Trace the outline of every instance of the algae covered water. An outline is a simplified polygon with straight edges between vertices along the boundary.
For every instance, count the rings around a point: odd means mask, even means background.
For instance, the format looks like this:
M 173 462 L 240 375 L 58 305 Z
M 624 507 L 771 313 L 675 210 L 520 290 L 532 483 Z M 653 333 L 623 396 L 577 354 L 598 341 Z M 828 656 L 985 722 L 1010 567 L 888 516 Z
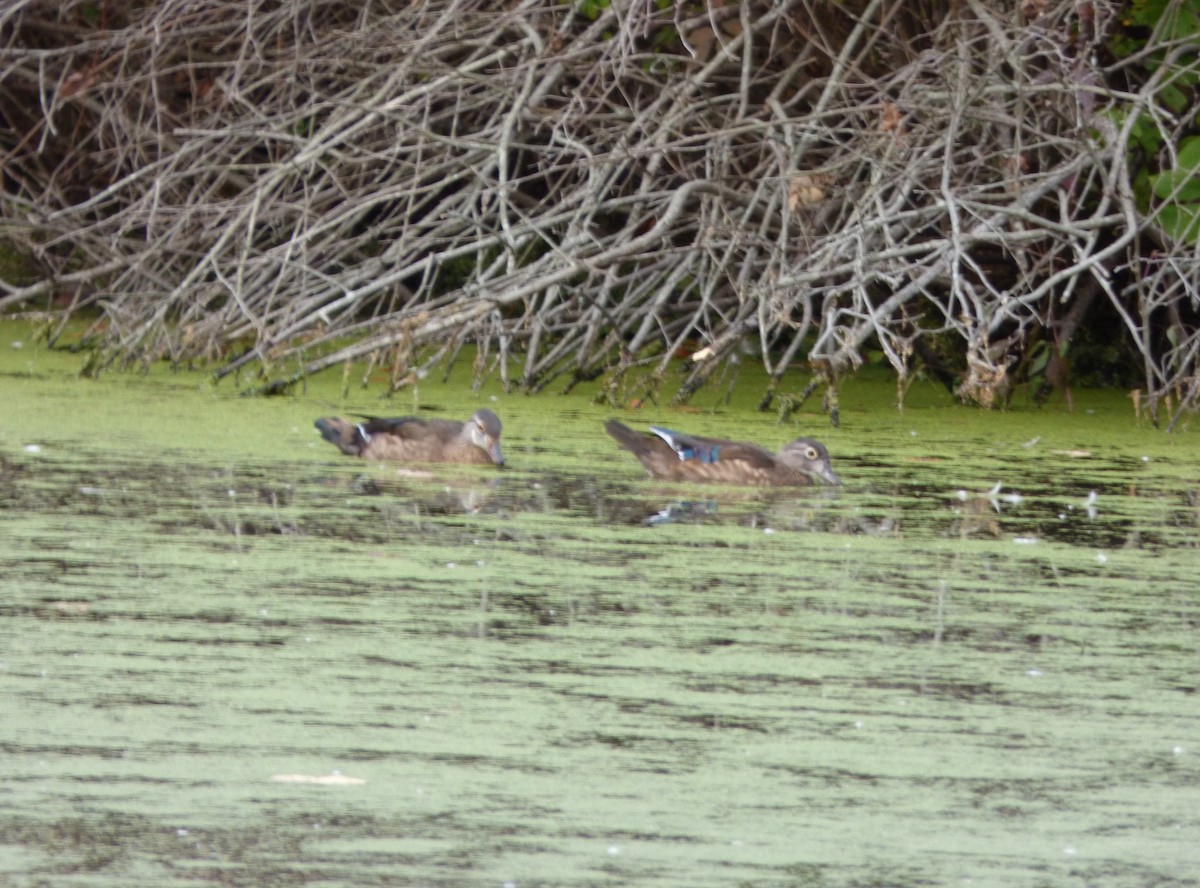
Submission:
M 1120 394 L 1075 392 L 1075 414 L 1021 404 L 1002 414 L 953 406 L 939 390 L 914 388 L 902 413 L 889 406 L 890 382 L 857 382 L 843 393 L 841 427 L 810 411 L 788 426 L 713 392 L 697 411 L 616 411 L 623 420 L 756 440 L 773 448 L 803 432 L 827 443 L 846 486 L 778 492 L 654 483 L 602 433 L 610 412 L 583 393 L 533 398 L 470 389 L 457 377 L 383 403 L 369 388 L 342 402 L 333 379 L 289 398 L 247 399 L 188 373 L 77 379 L 72 358 L 38 350 L 7 326 L 0 344 L 0 562 L 2 572 L 0 882 L 17 886 L 263 884 L 504 886 L 1085 885 L 1200 885 L 1199 491 L 1196 431 L 1168 436 L 1139 422 Z M 484 402 L 503 417 L 507 470 L 410 471 L 356 463 L 319 440 L 312 419 L 339 412 L 466 416 Z

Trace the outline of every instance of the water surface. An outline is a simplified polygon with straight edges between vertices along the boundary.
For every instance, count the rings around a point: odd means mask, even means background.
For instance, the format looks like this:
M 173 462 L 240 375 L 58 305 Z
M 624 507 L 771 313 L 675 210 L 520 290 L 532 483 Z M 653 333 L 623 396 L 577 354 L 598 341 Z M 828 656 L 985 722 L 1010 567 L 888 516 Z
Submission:
M 0 883 L 18 886 L 347 885 L 541 886 L 1196 885 L 1200 866 L 1198 651 L 1200 507 L 1195 431 L 1169 437 L 1138 422 L 1118 394 L 1075 392 L 1076 414 L 1018 404 L 1005 415 L 952 406 L 940 391 L 915 389 L 902 413 L 887 405 L 889 383 L 863 383 L 843 393 L 841 428 L 810 411 L 788 428 L 714 392 L 697 412 L 619 412 L 625 421 L 747 437 L 775 447 L 803 431 L 827 442 L 846 487 L 768 493 L 656 484 L 602 434 L 603 409 L 582 392 L 529 399 L 488 389 L 476 396 L 457 378 L 383 405 L 370 389 L 342 402 L 333 379 L 287 399 L 246 399 L 182 373 L 78 380 L 70 359 L 11 342 L 0 337 L 0 569 L 2 573 Z M 332 412 L 467 414 L 487 402 L 503 417 L 509 470 L 409 474 L 350 461 L 319 440 L 311 419 Z M 644 524 L 668 508 L 678 521 Z

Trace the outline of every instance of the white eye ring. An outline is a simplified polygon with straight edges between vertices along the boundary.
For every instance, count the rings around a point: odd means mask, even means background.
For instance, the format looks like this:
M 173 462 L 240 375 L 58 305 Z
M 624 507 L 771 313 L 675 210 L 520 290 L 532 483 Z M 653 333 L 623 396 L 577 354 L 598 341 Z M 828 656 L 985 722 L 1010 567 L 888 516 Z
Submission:
M 811 447 L 806 448 L 806 455 L 808 459 L 812 460 L 816 460 L 818 457 L 818 453 L 816 449 L 810 446 Z

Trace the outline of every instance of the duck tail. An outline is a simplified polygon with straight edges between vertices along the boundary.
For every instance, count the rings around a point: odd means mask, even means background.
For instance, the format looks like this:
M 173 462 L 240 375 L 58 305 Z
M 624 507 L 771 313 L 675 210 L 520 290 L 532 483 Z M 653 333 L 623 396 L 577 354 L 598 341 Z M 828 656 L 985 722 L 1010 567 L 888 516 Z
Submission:
M 646 451 L 646 437 L 614 419 L 609 419 L 604 425 L 606 432 L 617 441 L 620 446 L 636 455 Z
M 320 432 L 323 438 L 336 446 L 345 454 L 359 457 L 367 440 L 359 426 L 336 417 L 316 419 L 315 426 Z

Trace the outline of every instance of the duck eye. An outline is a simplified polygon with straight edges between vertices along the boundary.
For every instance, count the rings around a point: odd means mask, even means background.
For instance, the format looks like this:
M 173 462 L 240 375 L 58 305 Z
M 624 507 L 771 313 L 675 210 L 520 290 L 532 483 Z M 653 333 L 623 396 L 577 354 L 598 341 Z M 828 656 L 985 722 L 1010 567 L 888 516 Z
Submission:
M 818 453 L 815 448 L 810 446 L 806 448 L 806 455 L 808 459 L 812 460 L 816 460 L 818 457 Z

